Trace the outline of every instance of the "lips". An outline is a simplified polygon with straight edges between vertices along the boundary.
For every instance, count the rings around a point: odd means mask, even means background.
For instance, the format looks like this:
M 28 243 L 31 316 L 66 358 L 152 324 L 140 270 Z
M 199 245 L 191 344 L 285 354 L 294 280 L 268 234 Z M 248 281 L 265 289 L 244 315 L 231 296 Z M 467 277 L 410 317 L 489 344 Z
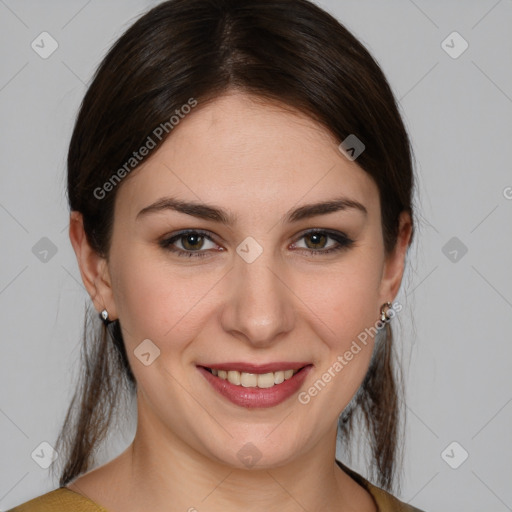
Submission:
M 302 385 L 313 365 L 308 363 L 281 362 L 262 365 L 255 365 L 244 363 L 213 364 L 209 367 L 197 365 L 198 369 L 215 391 L 231 402 L 239 406 L 251 408 L 262 407 L 269 407 L 277 405 L 293 395 Z M 235 370 L 235 368 L 252 370 L 251 372 Z
M 275 362 L 258 365 L 242 362 L 230 362 L 214 364 L 206 364 L 196 365 L 212 370 L 221 370 L 228 371 L 232 370 L 240 372 L 256 374 L 262 374 L 272 372 L 291 370 L 298 370 L 310 364 L 309 362 L 289 362 L 283 361 L 281 362 Z
M 258 374 L 252 373 L 241 372 L 234 370 L 224 371 L 226 370 L 207 369 L 215 376 L 228 381 L 232 384 L 247 387 L 269 388 L 279 384 L 291 378 L 296 373 L 300 371 L 291 369 L 283 371 L 271 372 Z

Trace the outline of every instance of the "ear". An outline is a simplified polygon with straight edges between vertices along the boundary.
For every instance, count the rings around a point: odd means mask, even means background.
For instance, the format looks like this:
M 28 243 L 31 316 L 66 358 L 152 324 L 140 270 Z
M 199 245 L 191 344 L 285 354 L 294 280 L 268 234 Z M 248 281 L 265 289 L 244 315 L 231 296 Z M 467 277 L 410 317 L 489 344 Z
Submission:
M 70 240 L 76 255 L 83 283 L 93 302 L 96 310 L 100 313 L 103 309 L 107 309 L 111 320 L 117 319 L 117 313 L 113 296 L 107 260 L 99 255 L 90 245 L 84 231 L 82 214 L 76 211 L 72 211 L 70 217 L 69 234 Z
M 380 288 L 381 304 L 388 301 L 392 302 L 399 290 L 402 279 L 405 266 L 405 260 L 408 246 L 411 240 L 412 232 L 412 224 L 410 215 L 406 212 L 401 212 L 399 219 L 399 226 L 397 240 L 395 247 L 392 253 L 387 256 L 382 276 Z

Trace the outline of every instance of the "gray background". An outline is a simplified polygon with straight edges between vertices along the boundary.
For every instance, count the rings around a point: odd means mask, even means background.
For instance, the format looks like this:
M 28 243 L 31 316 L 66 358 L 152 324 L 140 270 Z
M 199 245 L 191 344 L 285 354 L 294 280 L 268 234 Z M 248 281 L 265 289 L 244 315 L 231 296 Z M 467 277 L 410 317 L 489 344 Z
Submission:
M 409 266 L 398 298 L 405 306 L 398 323 L 407 389 L 407 422 L 402 499 L 430 512 L 454 510 L 497 512 L 512 510 L 512 353 L 509 323 L 512 311 L 512 142 L 512 1 L 325 0 L 320 4 L 335 15 L 363 42 L 380 63 L 399 100 L 417 159 L 419 223 L 416 240 L 409 254 Z M 71 1 L 0 0 L 0 180 L 1 265 L 0 270 L 0 314 L 2 338 L 0 409 L 0 511 L 57 487 L 30 456 L 43 440 L 53 444 L 74 387 L 84 307 L 88 300 L 67 234 L 68 213 L 65 197 L 65 157 L 75 115 L 93 72 L 110 45 L 139 14 L 157 3 L 143 0 Z M 60 46 L 51 56 L 43 60 L 30 45 L 45 30 Z M 104 460 L 115 455 L 132 440 L 133 424 L 110 441 Z M 457 35 L 441 43 L 455 30 L 470 44 L 465 52 L 453 59 L 463 46 Z M 40 252 L 50 244 L 43 237 L 49 238 L 56 254 Z M 361 461 L 352 466 L 365 472 Z M 470 455 L 461 465 L 465 451 Z

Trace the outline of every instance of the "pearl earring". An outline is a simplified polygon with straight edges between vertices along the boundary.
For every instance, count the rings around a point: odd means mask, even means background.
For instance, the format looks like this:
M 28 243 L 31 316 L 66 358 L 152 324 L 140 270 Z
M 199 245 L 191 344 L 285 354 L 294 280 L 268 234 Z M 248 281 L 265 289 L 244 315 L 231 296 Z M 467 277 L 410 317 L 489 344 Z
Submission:
M 107 325 L 113 321 L 109 320 L 109 315 L 107 310 L 105 309 L 103 309 L 99 315 L 104 324 Z
M 381 307 L 380 311 L 381 317 L 380 315 L 380 320 L 385 323 L 389 322 L 394 315 L 394 311 L 390 316 L 389 312 L 393 305 L 389 302 L 385 302 Z

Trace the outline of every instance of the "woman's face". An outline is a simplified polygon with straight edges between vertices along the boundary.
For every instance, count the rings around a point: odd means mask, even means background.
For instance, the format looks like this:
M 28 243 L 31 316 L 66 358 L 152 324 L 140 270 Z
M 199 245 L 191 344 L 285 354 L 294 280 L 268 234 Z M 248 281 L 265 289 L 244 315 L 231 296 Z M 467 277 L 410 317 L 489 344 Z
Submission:
M 120 319 L 130 363 L 138 384 L 138 405 L 142 431 L 177 441 L 212 460 L 241 468 L 252 460 L 262 467 L 285 463 L 313 449 L 320 441 L 334 442 L 337 418 L 360 386 L 369 364 L 374 338 L 360 335 L 377 323 L 381 304 L 394 298 L 401 278 L 403 253 L 386 261 L 383 244 L 378 189 L 370 177 L 342 154 L 327 131 L 306 117 L 234 93 L 198 107 L 180 122 L 166 142 L 121 184 L 116 201 L 108 274 L 111 287 L 100 291 L 111 317 Z M 281 371 L 309 365 L 291 379 L 268 388 L 254 388 L 259 377 L 241 376 L 248 387 L 231 384 L 199 367 L 237 367 L 237 362 L 259 366 L 274 363 Z M 349 206 L 331 208 L 311 207 L 344 199 Z M 259 380 L 263 386 L 281 380 L 279 373 Z M 200 206 L 174 209 L 170 201 Z M 259 368 L 251 373 L 269 373 L 268 368 Z M 178 236 L 182 230 L 200 232 Z

